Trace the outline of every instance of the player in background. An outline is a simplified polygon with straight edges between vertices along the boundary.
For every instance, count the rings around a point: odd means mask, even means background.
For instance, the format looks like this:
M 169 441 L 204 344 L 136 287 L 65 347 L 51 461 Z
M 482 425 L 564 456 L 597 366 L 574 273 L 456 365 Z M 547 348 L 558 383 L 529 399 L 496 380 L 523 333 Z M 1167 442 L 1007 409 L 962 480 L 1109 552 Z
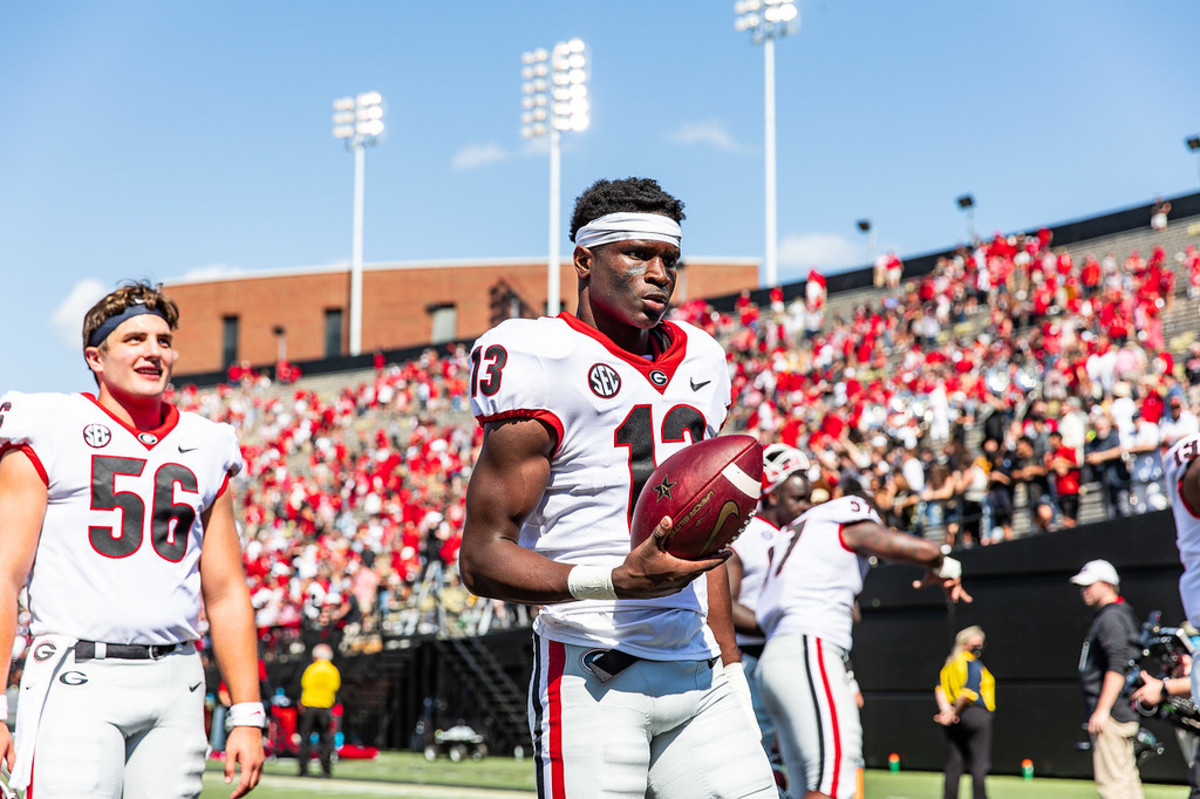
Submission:
M 812 486 L 807 474 L 812 465 L 801 451 L 783 444 L 771 444 L 763 450 L 763 491 L 758 513 L 731 546 L 732 553 L 726 563 L 733 603 L 733 622 L 744 671 L 750 688 L 754 712 L 762 737 L 763 747 L 775 768 L 782 765 L 770 716 L 762 702 L 756 672 L 766 640 L 755 616 L 755 609 L 769 566 L 771 549 L 777 542 L 780 529 L 799 516 L 811 506 L 810 497 Z
M 544 606 L 534 626 L 535 656 L 529 703 L 539 797 L 657 797 L 664 799 L 777 796 L 768 760 L 760 746 L 734 638 L 724 554 L 697 561 L 677 559 L 665 551 L 666 518 L 645 542 L 630 551 L 631 508 L 655 466 L 689 443 L 716 435 L 725 419 L 731 394 L 724 352 L 711 336 L 690 325 L 663 321 L 675 286 L 684 206 L 650 179 L 599 180 L 577 199 L 571 225 L 578 293 L 578 311 L 535 320 L 509 319 L 480 338 L 472 350 L 471 400 L 484 431 L 484 443 L 468 487 L 466 521 L 460 558 L 464 582 L 477 595 Z M 741 677 L 742 697 L 730 686 Z
M 768 640 L 757 670 L 763 699 L 772 717 L 794 795 L 810 799 L 848 799 L 855 794 L 857 769 L 861 759 L 862 737 L 859 713 L 845 665 L 852 647 L 852 629 L 855 597 L 861 592 L 871 556 L 927 567 L 928 573 L 913 586 L 940 584 L 952 601 L 972 601 L 961 585 L 961 564 L 949 556 L 950 547 L 885 528 L 869 501 L 849 494 L 811 508 L 782 531 L 774 547 L 768 575 L 758 603 L 757 618 Z
M 202 599 L 211 628 L 212 648 L 233 698 L 225 771 L 226 784 L 242 769 L 232 797 L 243 796 L 257 784 L 263 759 L 255 632 L 228 480 L 243 466 L 232 428 L 177 409 L 163 400 L 177 355 L 171 345 L 179 314 L 175 303 L 149 284 L 135 283 L 112 291 L 88 312 L 83 323 L 83 356 L 97 383 L 97 394 L 9 393 L 0 398 L 0 673 L 9 673 L 19 591 L 27 586 L 33 636 L 22 678 L 16 743 L 0 723 L 0 755 L 13 771 L 13 783 L 40 799 L 83 796 L 140 799 L 199 796 L 206 750 L 203 717 L 205 675 L 196 648 Z
M 1177 532 L 1177 545 L 1183 569 L 1179 584 L 1181 601 L 1188 622 L 1197 627 L 1200 620 L 1200 432 L 1181 437 L 1164 455 L 1165 482 Z M 1193 659 L 1190 675 L 1190 691 L 1184 691 L 1177 683 L 1169 693 L 1200 698 L 1200 670 Z M 1193 751 L 1193 764 L 1189 772 L 1189 781 L 1192 786 L 1192 797 L 1200 794 L 1200 757 Z M 1161 684 L 1161 700 L 1165 700 L 1168 690 L 1165 680 Z

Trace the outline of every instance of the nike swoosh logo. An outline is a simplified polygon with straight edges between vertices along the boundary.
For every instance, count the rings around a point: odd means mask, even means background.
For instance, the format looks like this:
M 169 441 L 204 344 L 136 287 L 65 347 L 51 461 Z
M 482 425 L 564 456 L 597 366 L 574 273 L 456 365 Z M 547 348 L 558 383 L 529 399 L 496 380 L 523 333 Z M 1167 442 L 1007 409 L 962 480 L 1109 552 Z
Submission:
M 195 692 L 202 684 L 202 682 L 196 684 L 188 687 L 190 692 Z
M 191 452 L 197 450 L 199 446 L 187 447 L 182 446 L 184 445 L 179 445 L 178 450 L 181 454 Z
M 697 391 L 712 382 L 711 380 L 707 380 L 697 383 L 693 378 L 689 378 L 690 385 L 693 391 Z
M 737 504 L 732 500 L 728 500 L 722 507 L 717 519 L 708 537 L 700 551 L 702 554 L 709 554 L 708 549 L 731 515 L 735 518 L 739 517 Z

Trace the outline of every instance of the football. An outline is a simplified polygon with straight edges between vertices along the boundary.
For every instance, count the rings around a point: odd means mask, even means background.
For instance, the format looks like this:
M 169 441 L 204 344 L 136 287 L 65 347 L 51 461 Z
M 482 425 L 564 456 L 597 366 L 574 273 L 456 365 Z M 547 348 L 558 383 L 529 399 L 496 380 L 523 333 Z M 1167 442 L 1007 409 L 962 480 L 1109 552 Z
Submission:
M 668 536 L 666 550 L 679 558 L 696 559 L 707 557 L 725 548 L 739 535 L 754 515 L 761 492 L 763 464 L 761 447 L 752 436 L 730 435 L 703 440 L 686 447 L 670 457 L 655 469 L 644 486 L 636 503 L 631 523 L 631 541 L 634 548 L 648 538 L 665 515 L 671 517 L 675 526 Z

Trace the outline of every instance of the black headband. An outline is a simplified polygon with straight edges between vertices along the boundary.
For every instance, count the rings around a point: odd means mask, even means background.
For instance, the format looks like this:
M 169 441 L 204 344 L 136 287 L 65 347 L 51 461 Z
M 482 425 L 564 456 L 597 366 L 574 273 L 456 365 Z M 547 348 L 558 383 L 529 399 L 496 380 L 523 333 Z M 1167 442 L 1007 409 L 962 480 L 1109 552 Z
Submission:
M 102 342 L 123 322 L 135 316 L 148 313 L 156 315 L 167 321 L 165 314 L 160 310 L 147 307 L 144 303 L 139 302 L 128 307 L 119 314 L 106 318 L 90 336 L 88 342 L 89 347 L 97 346 Z

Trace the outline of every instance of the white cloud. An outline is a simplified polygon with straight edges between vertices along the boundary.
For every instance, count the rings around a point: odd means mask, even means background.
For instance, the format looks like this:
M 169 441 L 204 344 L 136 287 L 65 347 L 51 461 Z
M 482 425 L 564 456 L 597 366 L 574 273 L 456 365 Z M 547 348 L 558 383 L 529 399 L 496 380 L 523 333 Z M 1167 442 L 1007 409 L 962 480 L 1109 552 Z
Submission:
M 804 234 L 789 234 L 780 241 L 778 252 L 778 259 L 781 266 L 804 268 L 815 266 L 822 272 L 841 268 L 864 265 L 865 255 L 861 244 L 834 233 L 806 233 Z
M 452 158 L 451 163 L 452 168 L 457 171 L 466 171 L 507 159 L 509 155 L 505 149 L 495 142 L 489 142 L 485 144 L 470 144 L 463 148 Z
M 522 155 L 526 157 L 537 156 L 546 156 L 549 152 L 550 144 L 548 136 L 537 136 L 525 140 L 522 150 Z
M 686 123 L 666 137 L 669 142 L 684 145 L 707 145 L 723 150 L 736 152 L 744 149 L 725 128 L 719 120 L 707 120 Z
M 223 264 L 212 264 L 189 270 L 182 278 L 186 280 L 212 280 L 222 277 L 245 274 L 244 270 L 238 267 L 233 267 Z
M 52 327 L 68 347 L 77 348 L 82 344 L 80 339 L 83 319 L 88 310 L 108 292 L 104 285 L 98 280 L 88 278 L 78 282 L 51 314 L 50 321 Z

